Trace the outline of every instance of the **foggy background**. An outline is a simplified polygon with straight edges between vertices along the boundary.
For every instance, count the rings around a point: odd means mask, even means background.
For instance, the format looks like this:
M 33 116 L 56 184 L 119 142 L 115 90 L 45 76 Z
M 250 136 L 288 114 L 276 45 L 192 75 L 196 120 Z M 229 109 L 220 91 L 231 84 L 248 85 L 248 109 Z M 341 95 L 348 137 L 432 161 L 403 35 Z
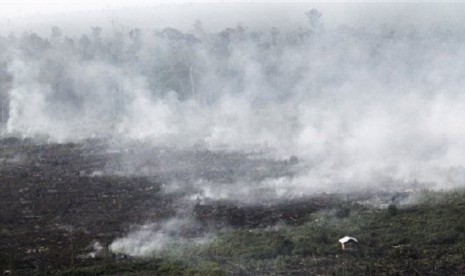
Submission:
M 462 91 L 464 76 L 463 24 L 459 24 L 464 10 L 462 4 L 386 3 L 177 3 L 173 4 L 141 2 L 135 5 L 124 2 L 75 3 L 69 6 L 50 1 L 7 2 L 2 2 L 2 18 L 7 21 L 0 41 L 1 115 L 2 135 L 39 138 L 51 142 L 79 141 L 90 138 L 112 139 L 121 143 L 143 142 L 153 146 L 263 153 L 271 158 L 286 159 L 296 155 L 302 168 L 297 176 L 251 185 L 240 185 L 248 195 L 250 187 L 273 186 L 284 195 L 384 187 L 386 182 L 407 188 L 411 183 L 426 183 L 433 188 L 462 187 L 464 179 L 464 101 Z
M 265 4 L 226 3 L 155 5 L 167 18 L 170 13 L 166 10 L 194 13 L 196 18 L 204 13 L 207 21 L 212 20 L 207 14 L 231 14 L 220 18 L 239 22 L 219 30 L 200 20 L 193 20 L 186 30 L 145 22 L 142 28 L 133 28 L 127 21 L 114 17 L 113 28 L 102 18 L 102 27 L 95 25 L 78 34 L 55 25 L 49 27 L 48 34 L 39 34 L 32 30 L 21 32 L 14 27 L 1 37 L 2 119 L 4 135 L 16 135 L 24 137 L 41 137 L 55 142 L 76 141 L 89 138 L 147 141 L 157 146 L 192 147 L 238 151 L 260 151 L 285 158 L 294 154 L 309 164 L 299 183 L 299 190 L 314 190 L 314 185 L 332 189 L 326 184 L 353 182 L 375 185 L 382 177 L 403 182 L 431 182 L 442 187 L 461 185 L 463 178 L 464 146 L 463 97 L 464 52 L 462 48 L 464 33 L 461 27 L 453 24 L 462 5 L 446 5 L 436 10 L 437 4 L 330 4 L 323 6 L 335 13 L 324 14 L 317 10 L 297 9 L 310 3 L 289 4 L 289 13 L 298 14 L 292 23 L 275 15 L 277 8 L 288 7 L 282 3 Z M 384 16 L 369 23 L 360 21 L 361 16 L 376 16 L 382 7 L 388 7 Z M 252 13 L 259 13 L 270 22 L 253 22 Z M 175 25 L 182 25 L 176 16 L 170 20 Z M 52 16 L 43 19 L 47 27 Z M 388 17 L 393 24 L 385 24 Z
M 55 25 L 59 26 L 68 34 L 73 33 L 78 35 L 87 31 L 92 26 L 99 25 L 109 31 L 113 28 L 119 31 L 129 28 L 155 28 L 163 26 L 171 26 L 185 31 L 190 28 L 195 20 L 202 20 L 206 31 L 216 32 L 228 27 L 241 23 L 255 30 L 259 29 L 265 30 L 272 26 L 278 26 L 282 29 L 293 29 L 306 23 L 301 12 L 315 8 L 325 15 L 325 25 L 332 28 L 342 25 L 369 28 L 384 25 L 408 27 L 413 26 L 418 29 L 426 30 L 432 28 L 463 28 L 464 3 L 451 2 L 443 3 L 436 2 L 422 3 L 422 1 L 389 1 L 389 3 L 378 1 L 357 2 L 349 1 L 322 2 L 300 1 L 293 2 L 271 1 L 153 1 L 146 0 L 130 1 L 123 0 L 73 1 L 45 0 L 1 0 L 0 5 L 0 32 L 7 34 L 12 31 L 32 31 L 47 35 L 51 27 Z

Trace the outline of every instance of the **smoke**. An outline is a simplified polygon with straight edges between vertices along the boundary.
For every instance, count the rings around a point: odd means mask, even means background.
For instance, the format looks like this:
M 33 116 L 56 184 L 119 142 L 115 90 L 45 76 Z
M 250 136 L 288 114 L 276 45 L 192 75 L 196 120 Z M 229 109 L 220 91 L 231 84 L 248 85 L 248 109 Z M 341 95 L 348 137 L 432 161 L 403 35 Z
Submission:
M 363 29 L 344 27 L 325 29 L 320 12 L 307 12 L 308 25 L 289 31 L 280 31 L 279 26 L 268 31 L 254 32 L 240 25 L 217 33 L 207 33 L 198 22 L 191 34 L 170 28 L 155 31 L 134 29 L 128 32 L 108 34 L 98 27 L 80 37 L 67 37 L 56 27 L 47 39 L 32 33 L 0 39 L 6 54 L 2 55 L 7 95 L 2 90 L 2 99 L 8 99 L 8 119 L 3 133 L 31 137 L 45 137 L 51 141 L 75 141 L 92 137 L 108 137 L 124 141 L 145 141 L 157 146 L 196 147 L 234 151 L 264 151 L 275 157 L 295 155 L 309 164 L 302 178 L 322 183 L 375 182 L 381 176 L 404 182 L 420 181 L 436 183 L 438 187 L 461 186 L 464 161 L 464 100 L 462 95 L 464 51 L 461 47 L 464 37 L 461 31 L 401 29 L 394 26 Z
M 282 161 L 297 155 L 300 164 L 294 166 L 282 165 L 282 173 L 270 173 L 277 168 L 265 170 L 264 176 L 241 177 L 224 169 L 228 164 L 217 171 L 233 175 L 217 179 L 191 173 L 189 181 L 177 181 L 164 192 L 190 188 L 189 200 L 233 200 L 246 203 L 292 198 L 327 192 L 347 192 L 373 190 L 403 190 L 421 186 L 436 189 L 463 188 L 465 181 L 465 97 L 462 90 L 465 85 L 465 31 L 450 24 L 433 28 L 404 24 L 368 24 L 359 22 L 359 26 L 328 27 L 324 21 L 329 15 L 314 10 L 301 15 L 306 24 L 293 28 L 276 25 L 258 31 L 242 23 L 218 32 L 208 32 L 199 20 L 187 33 L 170 27 L 115 30 L 110 31 L 97 27 L 79 36 L 64 33 L 58 28 L 53 28 L 50 36 L 42 37 L 32 32 L 0 38 L 0 84 L 2 134 L 46 139 L 51 142 L 79 141 L 90 138 L 103 138 L 116 141 L 119 147 L 140 143 L 147 146 L 224 153 L 225 157 L 234 152 L 245 153 L 241 162 L 247 163 L 253 159 L 248 153 L 259 153 L 263 159 Z M 181 237 L 172 229 L 182 227 L 184 223 L 174 220 L 147 225 L 114 243 L 111 249 L 141 256 L 164 248 Z M 268 164 L 264 161 L 243 172 L 247 175 L 259 175 Z M 197 159 L 181 159 L 174 163 L 183 168 Z M 214 160 L 204 164 L 216 169 Z
M 188 232 L 195 232 L 196 228 L 200 228 L 195 222 L 187 218 L 174 218 L 166 221 L 144 225 L 139 227 L 124 237 L 115 240 L 110 246 L 110 251 L 117 253 L 123 253 L 137 257 L 149 256 L 153 254 L 167 252 L 167 251 L 173 253 L 177 247 L 184 247 L 189 244 L 194 245 L 204 244 L 213 238 L 208 235 L 210 234 L 196 235 Z

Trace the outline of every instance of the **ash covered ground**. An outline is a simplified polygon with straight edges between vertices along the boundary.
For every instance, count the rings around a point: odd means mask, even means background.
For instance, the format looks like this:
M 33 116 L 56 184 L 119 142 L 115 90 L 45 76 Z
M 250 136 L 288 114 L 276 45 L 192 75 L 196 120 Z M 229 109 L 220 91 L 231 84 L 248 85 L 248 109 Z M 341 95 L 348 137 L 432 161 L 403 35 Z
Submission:
M 254 200 L 208 193 L 204 186 L 214 182 L 226 191 L 229 184 L 234 190 L 248 181 L 253 185 L 270 179 L 293 178 L 303 166 L 295 156 L 282 160 L 266 159 L 264 154 L 170 148 L 156 148 L 141 144 L 123 147 L 104 140 L 87 140 L 81 143 L 49 144 L 26 139 L 7 138 L 0 140 L 0 176 L 2 180 L 0 208 L 0 266 L 5 274 L 22 275 L 149 275 L 160 274 L 217 275 L 230 274 L 239 275 L 357 273 L 367 274 L 380 273 L 422 274 L 432 271 L 437 274 L 461 274 L 464 270 L 463 262 L 465 234 L 461 213 L 465 206 L 461 190 L 444 194 L 433 192 L 418 192 L 393 190 L 344 193 L 317 193 L 305 196 L 279 197 L 259 186 L 261 197 L 251 194 Z M 337 245 L 337 237 L 353 232 L 363 241 L 361 249 L 355 252 L 343 252 Z
M 284 201 L 272 204 L 244 205 L 225 200 L 204 200 L 194 186 L 189 189 L 164 189 L 172 183 L 188 183 L 204 179 L 215 182 L 229 183 L 241 177 L 245 179 L 287 176 L 292 175 L 296 160 L 272 160 L 234 153 L 157 148 L 144 149 L 135 147 L 123 150 L 111 150 L 103 141 L 91 140 L 78 144 L 38 144 L 30 140 L 8 138 L 0 141 L 0 176 L 2 180 L 0 208 L 1 234 L 1 268 L 19 272 L 41 272 L 58 270 L 87 264 L 96 260 L 86 255 L 93 251 L 91 245 L 96 242 L 107 246 L 115 239 L 127 233 L 136 225 L 178 217 L 181 209 L 185 213 L 180 216 L 192 218 L 198 222 L 190 229 L 178 229 L 180 236 L 193 236 L 224 227 L 247 228 L 271 226 L 279 222 L 297 224 L 310 213 L 323 207 L 331 201 L 320 199 L 304 200 L 288 203 Z
M 362 193 L 350 195 L 325 194 L 287 199 L 263 196 L 252 204 L 245 199 L 219 198 L 211 197 L 199 188 L 206 183 L 234 187 L 236 181 L 260 181 L 293 176 L 301 165 L 295 156 L 282 160 L 274 160 L 257 153 L 252 154 L 168 148 L 149 148 L 144 145 L 135 145 L 123 148 L 101 140 L 88 140 L 81 143 L 51 144 L 25 139 L 5 138 L 0 141 L 0 179 L 2 179 L 0 209 L 1 232 L 0 237 L 0 264 L 4 271 L 11 271 L 16 274 L 37 274 L 56 273 L 76 268 L 100 264 L 111 258 L 114 262 L 140 257 L 146 257 L 169 246 L 174 242 L 184 242 L 207 237 L 212 237 L 218 233 L 244 230 L 265 229 L 277 226 L 298 226 L 306 222 L 312 213 L 333 208 L 344 201 L 354 201 L 372 200 L 376 195 L 372 193 Z M 128 237 L 129 233 L 140 231 L 141 227 L 152 233 L 163 232 L 164 236 Z M 395 195 L 406 196 L 399 193 L 376 193 L 389 203 Z M 165 231 L 158 226 L 174 221 L 178 222 Z

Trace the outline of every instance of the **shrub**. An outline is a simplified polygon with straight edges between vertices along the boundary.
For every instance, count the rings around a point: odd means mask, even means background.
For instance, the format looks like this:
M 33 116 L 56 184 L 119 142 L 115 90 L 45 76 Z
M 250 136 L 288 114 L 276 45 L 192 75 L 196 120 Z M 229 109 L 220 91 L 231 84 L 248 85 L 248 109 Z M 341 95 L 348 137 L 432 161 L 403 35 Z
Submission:
M 388 215 L 390 216 L 394 216 L 398 214 L 398 209 L 396 205 L 394 204 L 389 204 L 388 208 L 387 209 Z

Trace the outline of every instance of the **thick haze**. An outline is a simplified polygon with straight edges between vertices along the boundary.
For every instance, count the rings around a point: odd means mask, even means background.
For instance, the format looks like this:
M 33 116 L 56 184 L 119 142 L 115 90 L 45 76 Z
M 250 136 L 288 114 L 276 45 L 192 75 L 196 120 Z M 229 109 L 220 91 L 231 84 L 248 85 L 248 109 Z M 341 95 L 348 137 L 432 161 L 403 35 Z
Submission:
M 313 8 L 317 9 L 325 15 L 325 25 L 332 28 L 342 25 L 367 28 L 384 25 L 395 25 L 404 27 L 413 26 L 418 29 L 440 28 L 462 28 L 465 11 L 465 3 L 424 3 L 412 1 L 405 3 L 394 1 L 387 3 L 374 1 L 363 3 L 353 3 L 349 1 L 323 2 L 248 1 L 160 1 L 140 0 L 136 1 L 118 0 L 72 0 L 68 1 L 50 0 L 0 0 L 0 33 L 8 34 L 12 31 L 32 31 L 47 35 L 52 26 L 59 26 L 68 34 L 74 33 L 78 35 L 87 31 L 92 26 L 99 25 L 108 30 L 126 31 L 131 28 L 158 28 L 169 26 L 181 29 L 185 31 L 191 28 L 194 21 L 198 19 L 202 21 L 207 31 L 218 32 L 225 28 L 241 23 L 253 29 L 267 29 L 271 26 L 275 26 L 281 29 L 294 29 L 305 22 L 302 12 Z
M 151 4 L 147 1 L 128 9 L 122 1 L 114 5 L 100 4 L 86 12 L 83 3 L 70 10 L 64 8 L 31 10 L 26 4 L 22 11 L 4 10 L 3 34 L 0 38 L 1 117 L 3 134 L 46 139 L 61 142 L 100 137 L 126 141 L 143 141 L 154 145 L 248 152 L 264 152 L 273 157 L 286 158 L 294 154 L 307 166 L 296 178 L 255 184 L 275 187 L 284 195 L 291 193 L 305 194 L 315 191 L 339 191 L 353 187 L 377 187 L 383 182 L 410 183 L 431 183 L 435 188 L 463 186 L 465 179 L 465 93 L 465 57 L 464 4 L 372 3 L 368 4 L 252 3 Z M 238 198 L 251 192 L 247 188 L 233 191 Z M 142 7 L 150 7 L 144 14 Z

